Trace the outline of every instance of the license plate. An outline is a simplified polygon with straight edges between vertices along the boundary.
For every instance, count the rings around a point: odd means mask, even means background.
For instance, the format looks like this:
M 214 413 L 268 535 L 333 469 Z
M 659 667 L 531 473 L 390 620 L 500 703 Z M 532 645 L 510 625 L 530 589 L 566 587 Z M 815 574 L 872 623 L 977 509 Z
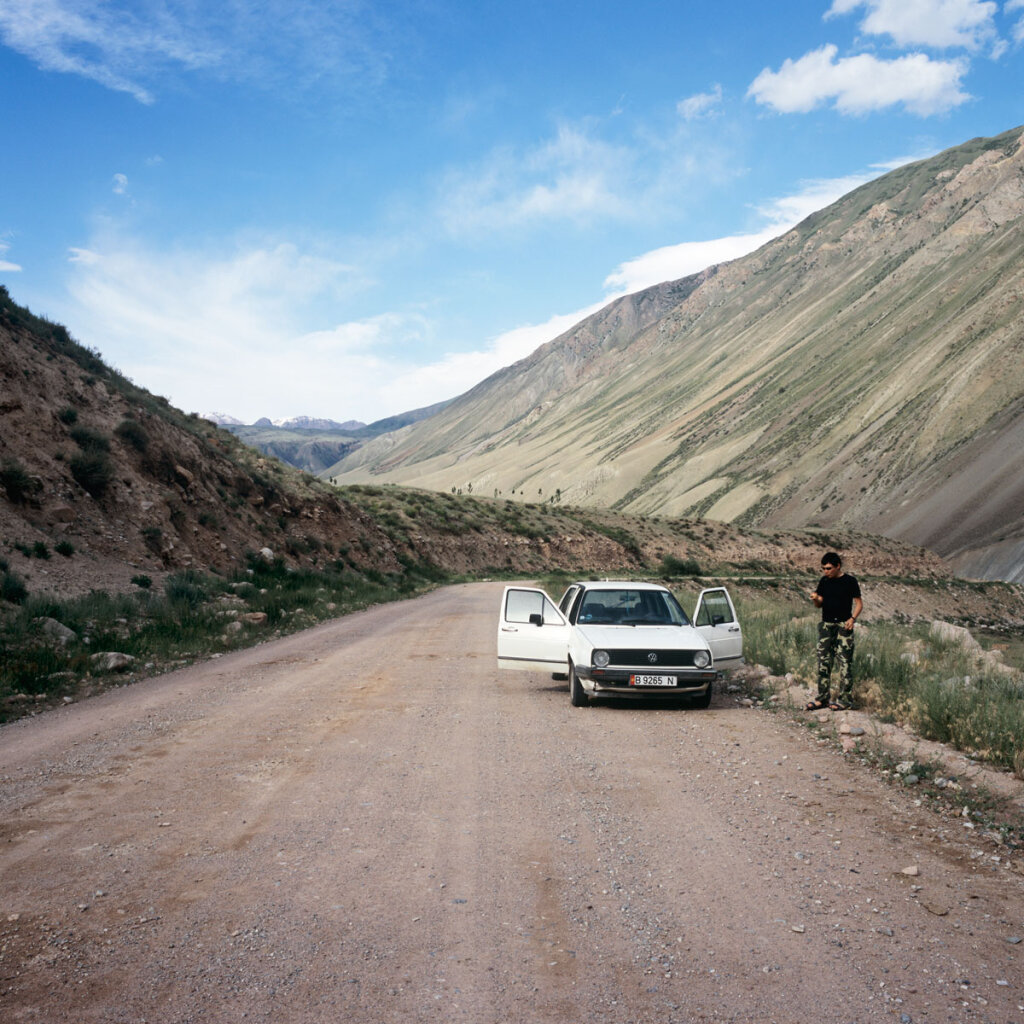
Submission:
M 630 686 L 658 687 L 675 687 L 677 684 L 677 677 L 673 676 L 659 675 L 642 675 L 638 674 L 630 677 Z

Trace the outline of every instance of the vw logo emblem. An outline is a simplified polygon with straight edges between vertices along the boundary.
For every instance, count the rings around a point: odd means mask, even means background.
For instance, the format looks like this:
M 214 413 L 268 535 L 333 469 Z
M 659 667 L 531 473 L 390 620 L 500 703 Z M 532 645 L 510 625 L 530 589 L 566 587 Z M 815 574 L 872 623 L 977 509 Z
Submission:
M 653 664 L 657 662 L 658 658 L 657 654 L 654 652 L 652 652 L 647 655 L 648 662 Z

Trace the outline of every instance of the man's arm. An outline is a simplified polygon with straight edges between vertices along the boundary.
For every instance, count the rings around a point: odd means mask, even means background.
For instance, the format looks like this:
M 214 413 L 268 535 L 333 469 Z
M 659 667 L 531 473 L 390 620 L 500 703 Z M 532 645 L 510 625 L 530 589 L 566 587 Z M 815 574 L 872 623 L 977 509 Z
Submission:
M 856 620 L 863 610 L 863 602 L 860 597 L 856 597 L 853 599 L 852 610 L 852 614 L 845 624 L 845 628 L 852 629 Z

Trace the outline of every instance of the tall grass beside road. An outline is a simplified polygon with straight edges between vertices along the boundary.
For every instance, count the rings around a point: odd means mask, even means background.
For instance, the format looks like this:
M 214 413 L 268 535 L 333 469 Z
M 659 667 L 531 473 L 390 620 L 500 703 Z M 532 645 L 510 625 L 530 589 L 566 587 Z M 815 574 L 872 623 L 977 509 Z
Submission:
M 137 592 L 113 595 L 101 592 L 66 600 L 24 594 L 19 604 L 4 606 L 0 624 L 0 721 L 18 717 L 44 701 L 80 692 L 81 686 L 101 687 L 113 681 L 184 664 L 201 657 L 253 644 L 262 636 L 279 636 L 370 605 L 413 595 L 439 579 L 435 568 L 408 564 L 400 575 L 357 570 L 340 561 L 316 570 L 297 570 L 252 556 L 248 569 L 232 579 L 186 569 L 167 578 L 161 594 L 148 589 L 149 578 L 137 577 Z M 107 653 L 127 655 L 114 670 L 98 656 Z
M 957 641 L 934 636 L 927 623 L 903 624 L 888 621 L 866 624 L 857 628 L 854 665 L 854 697 L 857 706 L 886 720 L 903 722 L 924 738 L 952 745 L 962 751 L 1024 777 L 1024 672 L 1004 670 Z M 776 675 L 792 674 L 798 682 L 812 688 L 816 678 L 817 615 L 808 614 L 806 603 L 795 596 L 777 592 L 770 595 L 738 598 L 737 602 L 743 630 L 745 661 L 766 666 Z

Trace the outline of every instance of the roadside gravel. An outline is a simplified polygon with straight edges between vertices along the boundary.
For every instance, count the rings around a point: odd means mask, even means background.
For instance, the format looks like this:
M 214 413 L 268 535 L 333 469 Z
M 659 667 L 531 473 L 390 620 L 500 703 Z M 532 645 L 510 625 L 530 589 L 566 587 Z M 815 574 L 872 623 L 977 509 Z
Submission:
M 938 817 L 807 731 L 720 692 L 707 712 L 634 704 L 571 709 L 564 685 L 538 675 L 497 672 L 493 644 L 500 584 L 470 584 L 372 610 L 0 729 L 0 1016 L 9 1021 L 190 1022 L 194 1021 L 541 1022 L 1024 1022 L 1024 868 L 1017 857 L 963 824 Z

